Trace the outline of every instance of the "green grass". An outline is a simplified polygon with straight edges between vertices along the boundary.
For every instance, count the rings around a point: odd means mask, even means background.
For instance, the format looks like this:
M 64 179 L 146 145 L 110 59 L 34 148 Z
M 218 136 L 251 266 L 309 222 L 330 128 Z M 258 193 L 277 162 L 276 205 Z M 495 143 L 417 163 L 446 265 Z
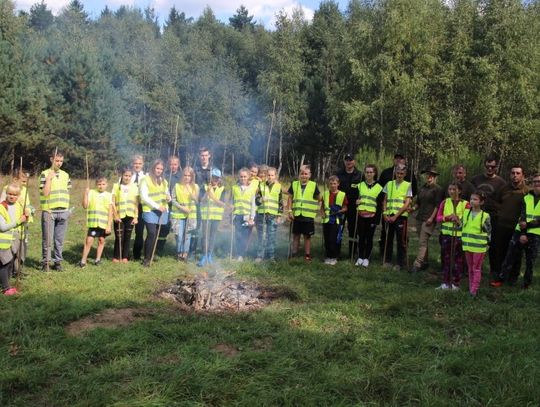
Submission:
M 454 406 L 535 406 L 540 404 L 540 342 L 539 291 L 533 286 L 528 292 L 515 289 L 489 290 L 484 279 L 478 300 L 470 300 L 465 288 L 460 292 L 438 292 L 433 289 L 440 283 L 437 276 L 381 271 L 377 257 L 369 271 L 361 271 L 344 262 L 332 269 L 315 260 L 309 267 L 299 260 L 268 265 L 221 262 L 224 270 L 238 270 L 238 276 L 272 286 L 286 286 L 299 296 L 295 301 L 283 299 L 256 313 L 210 315 L 184 313 L 167 301 L 156 298 L 156 291 L 180 277 L 192 275 L 199 270 L 191 264 L 178 264 L 169 255 L 160 258 L 150 271 L 134 263 L 127 266 L 106 262 L 101 268 L 90 265 L 82 271 L 73 265 L 79 260 L 83 237 L 84 212 L 78 207 L 71 222 L 65 252 L 70 264 L 63 273 L 41 273 L 31 267 L 39 260 L 39 226 L 33 225 L 28 275 L 22 282 L 22 292 L 18 297 L 0 298 L 0 405 L 21 406 L 120 406 L 287 405 L 370 406 L 389 405 Z M 110 308 L 145 308 L 150 315 L 126 327 L 94 329 L 75 337 L 65 333 L 67 324 Z M 286 256 L 286 229 L 281 231 L 280 254 Z M 220 346 L 234 351 L 232 356 L 219 351 Z M 320 242 L 317 236 L 313 245 L 320 251 Z M 438 253 L 435 240 L 430 254 Z M 105 256 L 110 257 L 111 237 Z M 166 249 L 172 254 L 172 242 Z

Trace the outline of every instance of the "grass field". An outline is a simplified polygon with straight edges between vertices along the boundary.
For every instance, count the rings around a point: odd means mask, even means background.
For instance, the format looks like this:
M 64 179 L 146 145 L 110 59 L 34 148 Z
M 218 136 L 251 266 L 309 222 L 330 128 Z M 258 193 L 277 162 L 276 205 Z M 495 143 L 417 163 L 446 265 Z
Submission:
M 206 405 L 285 406 L 397 406 L 408 405 L 435 406 L 540 406 L 540 295 L 536 285 L 525 291 L 517 289 L 488 289 L 485 275 L 478 300 L 469 298 L 465 284 L 461 292 L 441 292 L 433 290 L 440 282 L 438 276 L 425 273 L 414 275 L 381 270 L 378 255 L 369 270 L 360 270 L 343 261 L 335 267 L 325 266 L 318 259 L 308 266 L 301 260 L 260 265 L 222 261 L 220 268 L 237 271 L 237 276 L 271 286 L 285 286 L 297 294 L 297 300 L 280 300 L 255 313 L 215 314 L 187 314 L 155 294 L 179 277 L 190 276 L 199 271 L 193 264 L 180 264 L 173 260 L 172 235 L 167 247 L 168 253 L 147 270 L 135 263 L 124 265 L 109 262 L 81 270 L 75 266 L 80 257 L 85 226 L 80 200 L 81 184 L 77 182 L 73 197 L 75 209 L 65 247 L 65 272 L 42 273 L 35 269 L 40 258 L 39 221 L 31 226 L 31 249 L 20 296 L 0 298 L 0 405 L 13 406 L 201 406 Z M 121 316 L 117 323 L 73 335 L 67 328 L 74 322 L 112 309 Z M 279 252 L 285 259 L 287 231 L 282 229 Z M 122 309 L 135 310 L 133 321 L 122 319 Z M 314 239 L 315 255 L 320 253 L 320 234 Z M 113 239 L 109 237 L 105 257 L 110 259 Z M 431 254 L 437 253 L 437 244 L 433 240 Z

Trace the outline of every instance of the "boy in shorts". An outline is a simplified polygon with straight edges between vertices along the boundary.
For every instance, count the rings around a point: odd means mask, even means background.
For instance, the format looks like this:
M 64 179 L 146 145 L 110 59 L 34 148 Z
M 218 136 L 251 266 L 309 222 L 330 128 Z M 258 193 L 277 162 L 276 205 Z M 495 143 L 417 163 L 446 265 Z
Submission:
M 289 196 L 288 198 L 289 218 L 292 223 L 293 244 L 292 245 L 292 256 L 298 252 L 301 234 L 304 236 L 304 257 L 307 262 L 311 262 L 311 239 L 315 231 L 314 220 L 317 214 L 320 210 L 320 193 L 316 183 L 310 180 L 311 172 L 309 165 L 304 165 L 300 167 L 299 180 L 293 181 L 288 191 Z
M 81 260 L 78 265 L 82 268 L 86 267 L 88 255 L 93 245 L 94 239 L 98 237 L 98 244 L 94 264 L 97 265 L 101 264 L 101 258 L 105 244 L 105 237 L 109 235 L 111 231 L 113 216 L 113 209 L 112 194 L 106 191 L 107 187 L 107 180 L 104 176 L 96 179 L 96 189 L 92 189 L 86 188 L 83 197 L 83 206 L 87 211 L 87 227 L 88 229 Z

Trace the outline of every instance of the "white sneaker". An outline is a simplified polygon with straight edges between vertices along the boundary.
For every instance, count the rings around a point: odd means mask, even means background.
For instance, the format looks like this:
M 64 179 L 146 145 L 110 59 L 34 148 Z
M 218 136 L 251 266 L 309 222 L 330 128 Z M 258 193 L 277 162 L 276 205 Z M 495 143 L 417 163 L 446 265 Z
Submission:
M 262 258 L 258 257 L 255 259 L 255 263 L 260 263 L 264 260 Z
M 237 261 L 239 262 L 243 262 L 244 258 L 243 260 L 243 256 L 238 256 Z
M 452 284 L 451 289 L 451 290 L 456 291 L 460 290 L 460 287 L 456 285 Z
M 331 259 L 329 258 L 325 258 L 324 263 L 324 264 L 329 265 L 331 264 Z
M 364 259 L 358 258 L 355 264 L 355 266 L 359 266 L 363 265 Z
M 438 287 L 437 286 L 436 290 L 449 290 L 451 288 L 448 284 L 444 283 L 443 283 Z
M 369 265 L 369 259 L 364 259 L 362 265 L 362 266 L 367 268 Z
M 331 259 L 330 260 L 330 265 L 336 265 L 337 263 L 337 259 L 335 258 Z

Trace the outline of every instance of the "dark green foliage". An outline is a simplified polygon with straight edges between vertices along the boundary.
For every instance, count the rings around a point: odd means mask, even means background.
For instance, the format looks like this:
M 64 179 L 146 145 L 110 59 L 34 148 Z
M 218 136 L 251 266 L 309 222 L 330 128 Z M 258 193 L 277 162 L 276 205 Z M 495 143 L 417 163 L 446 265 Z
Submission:
M 58 146 L 69 151 L 71 172 L 83 172 L 82 156 L 101 157 L 98 171 L 110 171 L 136 151 L 150 158 L 170 155 L 178 119 L 180 139 L 179 150 L 184 161 L 190 161 L 198 145 L 209 143 L 222 166 L 230 169 L 231 153 L 236 153 L 237 167 L 251 160 L 266 161 L 293 175 L 303 154 L 319 178 L 332 169 L 345 150 L 358 152 L 361 147 L 405 152 L 415 169 L 444 157 L 480 156 L 493 151 L 502 158 L 503 166 L 520 161 L 530 172 L 539 168 L 540 128 L 540 16 L 538 3 L 515 0 L 371 0 L 351 0 L 343 13 L 334 0 L 323 0 L 309 23 L 298 8 L 288 15 L 283 11 L 277 14 L 273 32 L 256 23 L 243 4 L 225 25 L 209 7 L 195 19 L 173 6 L 162 29 L 152 6 L 143 9 L 123 5 L 113 12 L 107 6 L 96 20 L 90 19 L 80 0 L 72 0 L 55 18 L 42 0 L 32 6 L 28 14 L 15 16 L 12 0 L 0 0 L 0 157 L 2 170 L 6 172 L 13 154 L 25 156 L 30 167 L 45 165 L 49 151 Z

